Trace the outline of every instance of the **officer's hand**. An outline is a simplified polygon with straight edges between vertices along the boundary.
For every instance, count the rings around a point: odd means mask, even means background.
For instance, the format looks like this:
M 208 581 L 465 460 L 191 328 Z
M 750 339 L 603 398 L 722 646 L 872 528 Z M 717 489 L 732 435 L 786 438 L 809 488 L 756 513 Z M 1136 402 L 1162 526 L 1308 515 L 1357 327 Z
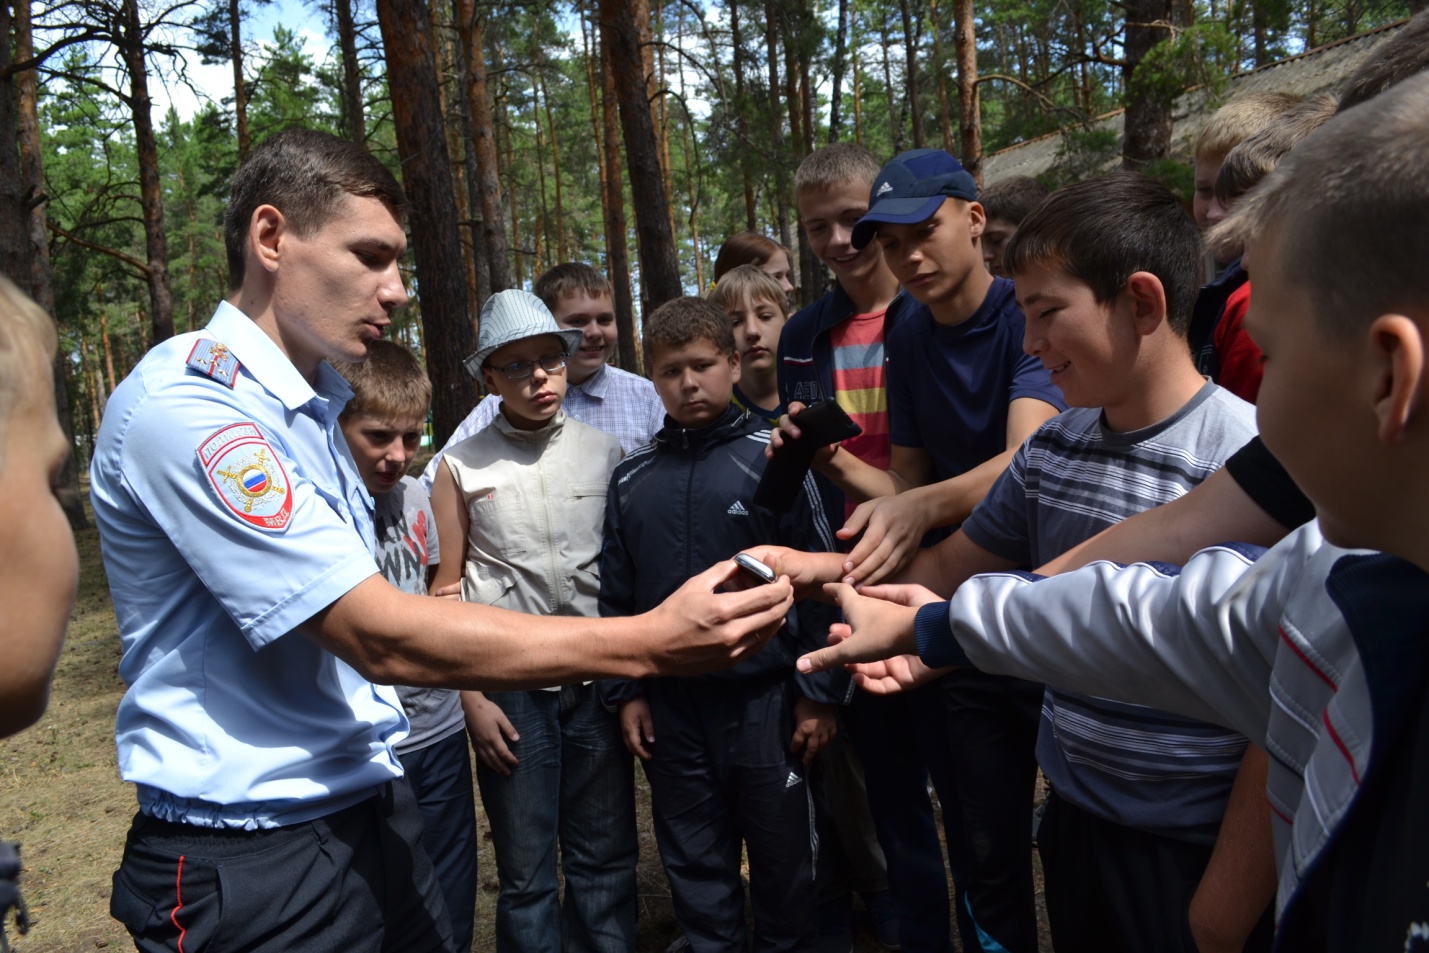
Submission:
M 520 740 L 519 735 L 501 708 L 486 698 L 481 692 L 469 691 L 462 693 L 462 702 L 471 743 L 479 761 L 488 768 L 504 776 L 510 776 L 512 768 L 520 761 L 509 748 L 508 741 L 514 743 Z
M 894 656 L 917 652 L 914 624 L 918 607 L 930 601 L 939 601 L 939 596 L 920 586 L 870 587 L 861 594 L 848 584 L 837 584 L 824 587 L 827 593 L 834 597 L 843 612 L 845 622 L 830 626 L 830 647 L 806 654 L 796 661 L 798 670 L 807 674 L 857 662 L 877 661 Z
M 916 655 L 902 655 L 879 661 L 850 665 L 855 681 L 859 688 L 872 694 L 885 695 L 908 691 L 936 680 L 953 669 L 947 668 L 930 668 Z
M 745 591 L 717 591 L 742 571 L 731 558 L 691 578 L 659 606 L 642 616 L 648 632 L 649 657 L 658 675 L 689 675 L 725 668 L 761 648 L 777 632 L 793 602 L 793 589 L 787 577 Z
M 647 745 L 653 746 L 655 740 L 652 715 L 649 703 L 643 696 L 639 696 L 620 704 L 619 715 L 621 734 L 626 746 L 630 753 L 645 761 L 651 760 L 651 752 Z
M 862 537 L 849 554 L 845 563 L 846 581 L 856 585 L 872 585 L 901 570 L 917 554 L 920 541 L 929 528 L 926 524 L 926 507 L 921 505 L 916 493 L 908 492 L 866 501 L 857 507 L 837 534 L 840 539 L 850 540 L 862 533 Z
M 806 765 L 811 764 L 815 757 L 838 733 L 834 706 L 801 697 L 796 700 L 794 707 L 795 730 L 791 743 L 790 750 L 795 753 L 803 752 L 802 762 Z

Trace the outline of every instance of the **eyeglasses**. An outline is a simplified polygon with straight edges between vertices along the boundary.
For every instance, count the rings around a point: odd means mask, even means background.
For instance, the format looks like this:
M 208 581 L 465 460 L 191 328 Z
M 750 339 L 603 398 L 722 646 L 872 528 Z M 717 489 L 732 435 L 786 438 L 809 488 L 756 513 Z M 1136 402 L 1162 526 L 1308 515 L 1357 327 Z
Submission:
M 550 374 L 563 371 L 567 365 L 567 359 L 565 353 L 556 353 L 543 356 L 535 361 L 527 360 L 514 362 L 492 369 L 501 371 L 508 380 L 521 380 L 529 377 L 533 373 L 535 365 L 539 363 L 542 369 Z

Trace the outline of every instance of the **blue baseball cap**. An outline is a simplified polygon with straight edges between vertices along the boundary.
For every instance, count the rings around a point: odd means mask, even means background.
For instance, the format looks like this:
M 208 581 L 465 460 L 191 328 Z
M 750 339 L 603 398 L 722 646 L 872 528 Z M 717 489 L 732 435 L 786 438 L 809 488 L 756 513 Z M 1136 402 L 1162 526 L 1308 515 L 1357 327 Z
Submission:
M 921 222 L 932 216 L 948 196 L 970 201 L 977 201 L 976 182 L 956 158 L 943 150 L 926 148 L 903 152 L 886 164 L 880 171 L 871 190 L 869 212 L 858 221 L 852 232 L 851 241 L 856 250 L 863 248 L 872 240 L 876 223 L 909 224 Z

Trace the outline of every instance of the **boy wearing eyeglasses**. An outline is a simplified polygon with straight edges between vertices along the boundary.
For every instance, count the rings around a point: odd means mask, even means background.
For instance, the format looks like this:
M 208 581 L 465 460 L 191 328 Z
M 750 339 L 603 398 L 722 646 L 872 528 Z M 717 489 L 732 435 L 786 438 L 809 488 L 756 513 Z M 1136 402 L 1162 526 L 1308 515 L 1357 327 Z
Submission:
M 567 361 L 581 344 L 582 331 L 561 329 L 540 298 L 515 289 L 491 296 L 481 311 L 479 349 L 465 364 L 502 401 L 491 425 L 447 450 L 433 486 L 432 502 L 440 546 L 450 556 L 438 566 L 433 589 L 459 589 L 462 600 L 544 615 L 597 616 L 606 486 L 622 454 L 619 440 L 563 414 Z M 634 820 L 634 775 L 616 717 L 602 706 L 591 683 L 529 691 L 461 693 L 467 726 L 477 757 L 477 781 L 491 828 L 500 881 L 496 920 L 497 951 L 558 951 L 565 948 L 625 952 L 634 949 L 637 845 Z M 565 883 L 565 903 L 559 899 L 556 863 L 559 846 Z

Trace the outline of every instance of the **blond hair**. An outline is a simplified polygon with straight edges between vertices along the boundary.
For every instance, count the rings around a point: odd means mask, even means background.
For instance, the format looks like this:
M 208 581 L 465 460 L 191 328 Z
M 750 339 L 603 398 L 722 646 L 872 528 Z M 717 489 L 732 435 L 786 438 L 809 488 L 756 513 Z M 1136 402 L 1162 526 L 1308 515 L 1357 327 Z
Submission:
M 1283 157 L 1303 139 L 1330 119 L 1336 112 L 1337 100 L 1334 96 L 1320 95 L 1303 101 L 1259 132 L 1241 142 L 1226 155 L 1214 184 L 1215 198 L 1228 206 L 1245 194 L 1273 170 Z
M 882 167 L 873 154 L 863 147 L 850 143 L 835 143 L 814 151 L 803 160 L 796 171 L 794 185 L 796 197 L 812 192 L 825 190 L 847 183 L 852 183 L 871 188 Z
M 340 414 L 343 419 L 359 414 L 391 419 L 424 418 L 429 408 L 432 389 L 430 381 L 420 362 L 409 350 L 391 341 L 379 340 L 371 343 L 367 359 L 358 363 L 333 365 L 335 370 L 348 381 L 355 394 Z
M 1341 112 L 1305 139 L 1207 235 L 1214 250 L 1240 249 L 1274 231 L 1278 241 L 1278 262 L 1257 265 L 1280 268 L 1285 281 L 1302 289 L 1318 324 L 1329 334 L 1343 337 L 1359 332 L 1379 315 L 1401 311 L 1423 314 L 1429 306 L 1429 227 L 1429 164 L 1422 160 L 1429 151 L 1429 74 L 1420 73 L 1359 106 Z
M 613 300 L 613 290 L 608 279 L 588 264 L 577 262 L 566 262 L 555 265 L 536 279 L 533 285 L 533 293 L 554 313 L 560 300 L 565 297 L 583 294 L 591 298 L 605 297 Z
M 765 301 L 772 304 L 783 314 L 787 306 L 786 296 L 780 284 L 757 265 L 745 264 L 733 268 L 722 276 L 707 296 L 707 300 L 728 314 L 745 299 Z
M 9 422 L 27 393 L 38 387 L 50 388 L 51 382 L 38 369 L 53 359 L 57 346 L 57 332 L 53 321 L 47 313 L 5 276 L 0 275 L 0 441 L 4 438 Z M 0 468 L 4 464 L 3 443 L 0 443 Z
M 1199 161 L 1222 160 L 1236 145 L 1270 125 L 1301 102 L 1300 95 L 1287 92 L 1249 93 L 1233 100 L 1216 111 L 1198 133 L 1194 145 L 1194 156 Z

